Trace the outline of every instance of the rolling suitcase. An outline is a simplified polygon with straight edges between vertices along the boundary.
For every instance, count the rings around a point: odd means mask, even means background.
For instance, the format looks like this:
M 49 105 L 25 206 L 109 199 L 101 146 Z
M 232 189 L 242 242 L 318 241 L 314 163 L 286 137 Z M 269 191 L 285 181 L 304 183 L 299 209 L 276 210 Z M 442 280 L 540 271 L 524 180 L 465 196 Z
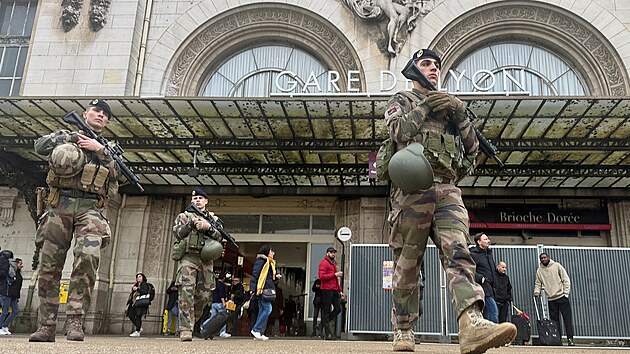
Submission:
M 204 339 L 212 339 L 216 335 L 217 335 L 221 328 L 227 324 L 231 317 L 231 314 L 226 312 L 220 312 L 215 316 L 210 318 L 203 322 L 200 327 L 200 332 Z
M 540 317 L 538 306 L 538 302 L 536 297 L 534 297 L 534 302 L 536 310 L 537 318 L 537 328 L 539 339 L 541 345 L 554 346 L 561 346 L 562 344 L 558 326 L 558 323 L 546 317 L 544 305 L 543 306 L 541 298 L 541 304 L 543 317 Z
M 530 340 L 531 336 L 531 328 L 530 319 L 528 315 L 524 312 L 520 310 L 512 303 L 512 315 L 511 322 L 516 326 L 517 330 L 517 334 L 512 344 L 524 345 Z

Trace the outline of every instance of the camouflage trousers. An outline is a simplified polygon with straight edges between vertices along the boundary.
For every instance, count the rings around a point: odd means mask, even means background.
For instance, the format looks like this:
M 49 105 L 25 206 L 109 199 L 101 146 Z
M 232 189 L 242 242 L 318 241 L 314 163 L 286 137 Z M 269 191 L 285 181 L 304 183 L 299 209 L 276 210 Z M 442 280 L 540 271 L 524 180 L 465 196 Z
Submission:
M 483 301 L 484 293 L 481 287 L 474 282 L 475 264 L 469 253 L 466 240 L 469 230 L 468 214 L 461 197 L 461 191 L 456 186 L 448 184 L 434 184 L 431 188 L 421 193 L 404 195 L 398 188 L 394 188 L 391 195 L 392 211 L 388 218 L 391 229 L 389 243 L 394 255 L 392 323 L 395 329 L 412 329 L 418 320 L 419 314 L 419 285 L 420 269 L 429 236 L 437 247 L 442 265 L 446 273 L 450 294 L 457 318 L 468 307 L 478 301 Z
M 74 246 L 73 251 L 74 259 L 68 292 L 66 315 L 83 315 L 91 303 L 91 296 L 99 263 L 101 246 L 104 238 L 109 240 L 111 233 L 107 219 L 101 214 L 101 209 L 96 207 L 96 200 L 76 198 L 61 196 L 57 207 L 53 208 L 49 206 L 40 219 L 36 235 L 36 244 L 41 246 L 38 281 L 39 312 L 38 321 L 40 325 L 55 325 L 58 314 L 60 281 L 67 253 L 74 238 Z
M 209 303 L 211 292 L 215 284 L 212 263 L 206 265 L 201 260 L 200 256 L 187 254 L 180 261 L 175 284 L 179 286 L 179 325 L 180 331 L 188 330 L 192 332 L 196 319 L 200 318 L 204 308 Z

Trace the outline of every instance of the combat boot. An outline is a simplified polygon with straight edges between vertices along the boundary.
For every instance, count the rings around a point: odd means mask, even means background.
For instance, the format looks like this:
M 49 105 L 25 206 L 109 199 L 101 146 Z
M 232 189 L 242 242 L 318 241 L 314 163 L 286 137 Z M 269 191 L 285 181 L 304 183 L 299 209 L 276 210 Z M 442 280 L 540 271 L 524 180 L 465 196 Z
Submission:
M 41 325 L 37 331 L 31 334 L 29 338 L 29 342 L 55 342 L 56 325 Z
M 83 322 L 83 315 L 69 315 L 66 321 L 66 330 L 67 332 L 66 339 L 72 341 L 84 341 Z
M 397 328 L 394 333 L 393 347 L 393 351 L 396 352 L 404 351 L 407 352 L 413 352 L 415 349 L 415 340 L 413 332 L 411 329 L 402 330 Z
M 185 341 L 192 341 L 192 331 L 188 330 L 181 330 L 180 333 L 180 341 L 184 342 Z
M 516 336 L 517 330 L 514 324 L 506 322 L 500 324 L 496 324 L 483 318 L 479 304 L 473 304 L 464 311 L 458 319 L 459 329 L 459 338 L 460 350 L 462 354 L 471 354 L 484 353 L 491 348 L 497 348 L 512 342 Z

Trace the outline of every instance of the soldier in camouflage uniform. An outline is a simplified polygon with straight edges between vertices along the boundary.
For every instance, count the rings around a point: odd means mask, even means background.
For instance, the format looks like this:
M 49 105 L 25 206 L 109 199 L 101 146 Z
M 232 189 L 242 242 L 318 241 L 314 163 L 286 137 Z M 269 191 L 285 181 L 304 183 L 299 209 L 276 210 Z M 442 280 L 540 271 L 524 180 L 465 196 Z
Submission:
M 202 250 L 205 242 L 215 242 L 207 238 L 222 241 L 221 235 L 211 226 L 209 222 L 192 213 L 185 211 L 177 216 L 173 229 L 174 235 L 178 240 L 175 247 L 183 247 L 185 251 L 179 263 L 176 279 L 176 284 L 179 288 L 179 324 L 181 341 L 192 341 L 192 333 L 196 319 L 201 315 L 204 307 L 209 301 L 211 292 L 214 287 L 213 261 L 218 256 L 202 257 Z M 208 216 L 218 220 L 213 213 L 205 210 L 208 200 L 207 194 L 201 189 L 197 188 L 192 193 L 191 202 Z
M 115 196 L 118 190 L 118 181 L 120 174 L 112 158 L 104 147 L 96 140 L 89 138 L 80 132 L 60 130 L 38 139 L 35 143 L 35 153 L 48 156 L 50 168 L 47 176 L 48 194 L 46 209 L 39 219 L 35 242 L 40 251 L 38 284 L 39 308 L 38 320 L 39 328 L 28 339 L 32 342 L 54 342 L 59 303 L 59 287 L 67 252 L 74 238 L 74 261 L 70 281 L 66 313 L 67 317 L 66 323 L 67 339 L 74 341 L 84 341 L 83 324 L 85 312 L 90 303 L 101 251 L 109 242 L 111 231 L 107 220 L 103 214 L 103 207 L 109 197 Z M 82 115 L 88 125 L 97 134 L 101 132 L 109 121 L 111 114 L 110 106 L 103 100 L 93 100 Z
M 468 250 L 466 239 L 469 232 L 468 213 L 463 203 L 460 189 L 454 184 L 472 171 L 479 146 L 472 124 L 465 111 L 465 104 L 456 97 L 444 92 L 429 91 L 414 80 L 412 92 L 400 92 L 393 96 L 388 103 L 384 116 L 390 136 L 399 150 L 416 141 L 424 146 L 424 154 L 430 163 L 434 174 L 433 185 L 429 189 L 407 194 L 394 185 L 390 195 L 392 210 L 388 218 L 391 228 L 389 243 L 395 258 L 395 266 L 393 278 L 393 297 L 392 322 L 394 329 L 393 351 L 414 351 L 415 342 L 412 330 L 417 322 L 419 310 L 418 285 L 419 271 L 429 236 L 438 249 L 443 268 L 446 272 L 450 294 L 459 325 L 459 340 L 461 353 L 481 353 L 490 348 L 501 346 L 512 341 L 517 329 L 510 323 L 498 325 L 483 319 L 482 313 L 484 294 L 482 288 L 474 282 L 475 265 Z M 437 84 L 440 73 L 441 60 L 434 51 L 425 49 L 415 53 L 412 59 L 429 80 Z

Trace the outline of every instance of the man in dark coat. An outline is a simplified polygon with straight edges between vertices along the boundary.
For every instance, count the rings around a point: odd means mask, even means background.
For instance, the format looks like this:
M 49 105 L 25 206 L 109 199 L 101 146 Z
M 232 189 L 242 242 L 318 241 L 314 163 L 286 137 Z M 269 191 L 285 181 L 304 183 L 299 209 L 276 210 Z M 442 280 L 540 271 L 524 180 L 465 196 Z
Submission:
M 504 261 L 500 261 L 496 270 L 494 287 L 495 299 L 498 309 L 498 317 L 499 323 L 507 322 L 508 314 L 509 313 L 512 301 L 512 286 L 508 275 L 507 274 L 507 266 Z
M 492 256 L 492 251 L 490 247 L 491 242 L 487 235 L 480 233 L 474 236 L 474 240 L 477 246 L 471 248 L 470 251 L 472 258 L 476 264 L 475 281 L 483 288 L 485 295 L 485 305 L 483 311 L 484 318 L 495 323 L 498 323 L 498 309 L 494 297 L 494 290 L 493 286 L 495 282 L 495 266 L 496 264 Z

